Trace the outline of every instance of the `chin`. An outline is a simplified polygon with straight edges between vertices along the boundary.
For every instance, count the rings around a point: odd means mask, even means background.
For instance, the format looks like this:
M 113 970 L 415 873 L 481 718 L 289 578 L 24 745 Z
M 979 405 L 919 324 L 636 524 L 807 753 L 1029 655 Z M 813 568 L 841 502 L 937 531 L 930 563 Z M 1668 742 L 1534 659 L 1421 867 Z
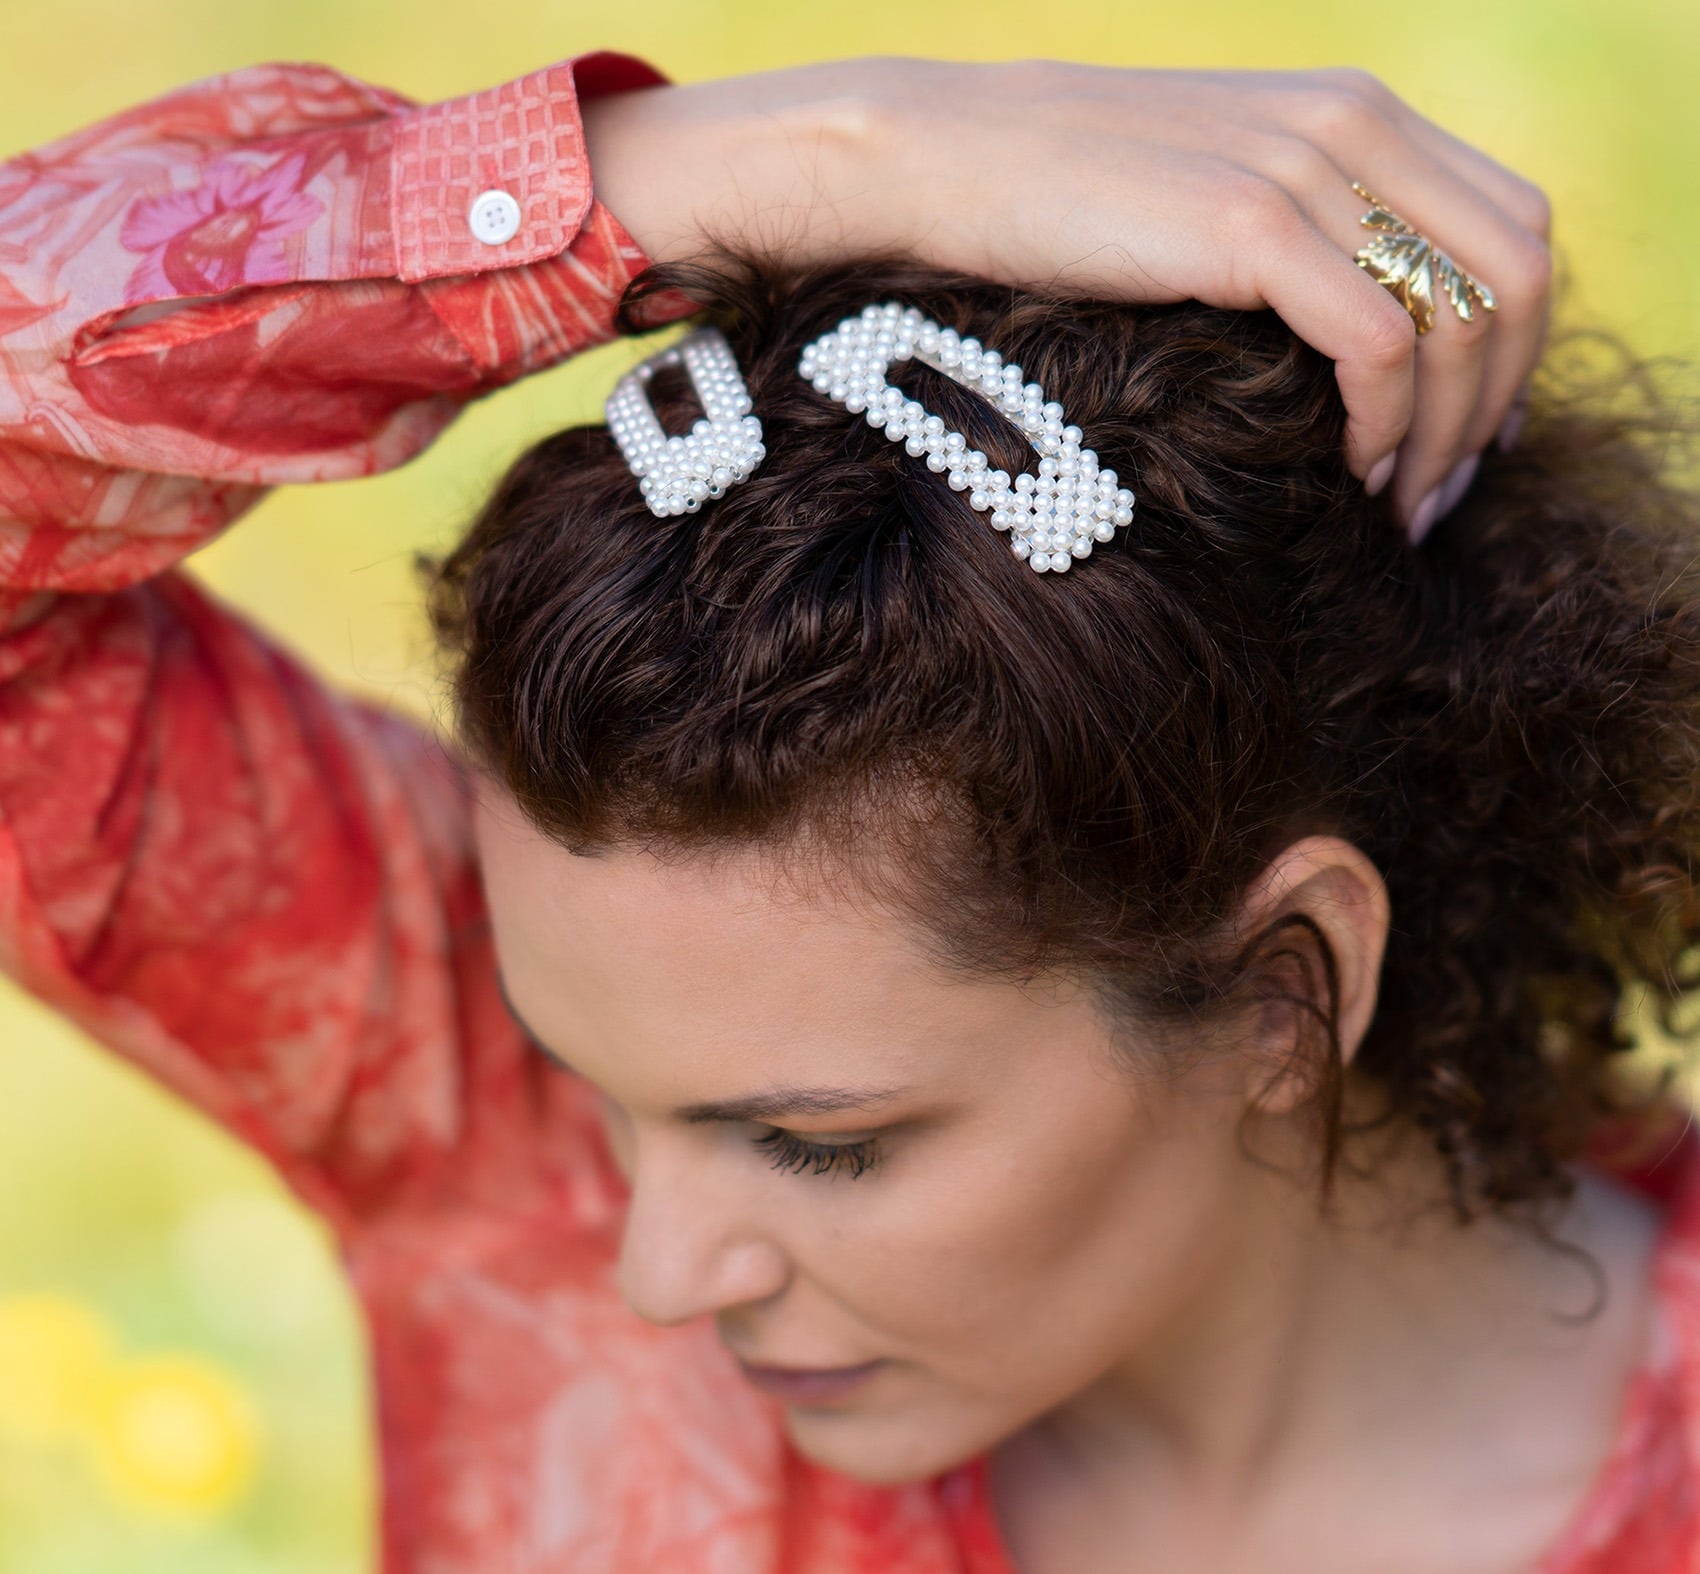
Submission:
M 899 1487 L 926 1481 L 965 1463 L 982 1450 L 977 1444 L 965 1444 L 959 1437 L 931 1436 L 911 1416 L 857 1414 L 853 1407 L 810 1409 L 790 1406 L 786 1414 L 786 1431 L 796 1451 L 812 1462 L 870 1486 Z

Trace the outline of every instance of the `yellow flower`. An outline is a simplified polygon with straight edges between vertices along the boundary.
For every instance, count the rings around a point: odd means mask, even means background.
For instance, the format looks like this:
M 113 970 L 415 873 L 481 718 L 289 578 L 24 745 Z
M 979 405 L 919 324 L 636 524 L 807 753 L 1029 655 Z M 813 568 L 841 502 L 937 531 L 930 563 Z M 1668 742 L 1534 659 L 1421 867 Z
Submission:
M 106 1384 L 98 1424 L 90 1438 L 94 1459 L 104 1480 L 118 1498 L 136 1508 L 168 1516 L 206 1517 L 222 1511 L 243 1493 L 252 1479 L 259 1440 L 259 1419 L 247 1395 L 227 1373 L 205 1360 L 179 1354 L 146 1358 L 123 1364 Z
M 110 1325 L 96 1309 L 64 1295 L 41 1293 L 0 1298 L 0 1432 L 35 1441 L 71 1437 L 87 1426 L 98 1409 L 114 1363 L 115 1339 Z

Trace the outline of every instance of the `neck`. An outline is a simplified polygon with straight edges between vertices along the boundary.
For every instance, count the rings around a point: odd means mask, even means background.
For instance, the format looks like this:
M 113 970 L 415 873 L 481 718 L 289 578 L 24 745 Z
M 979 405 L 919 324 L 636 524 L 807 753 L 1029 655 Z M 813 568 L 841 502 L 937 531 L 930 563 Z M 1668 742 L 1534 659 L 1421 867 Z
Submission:
M 1422 1469 L 1427 1456 L 1471 1456 L 1458 1439 L 1488 1440 L 1514 1416 L 1521 1438 L 1529 1436 L 1529 1396 L 1563 1391 L 1551 1421 L 1571 1431 L 1554 1449 L 1553 1472 L 1582 1465 L 1609 1440 L 1628 1375 L 1647 1348 L 1651 1307 L 1645 1271 L 1656 1222 L 1645 1206 L 1584 1173 L 1576 1197 L 1545 1215 L 1554 1236 L 1590 1254 L 1604 1271 L 1604 1285 L 1578 1252 L 1556 1250 L 1526 1228 L 1492 1215 L 1461 1226 L 1449 1206 L 1442 1164 L 1422 1134 L 1399 1128 L 1379 1134 L 1374 1152 L 1348 1153 L 1326 1218 L 1294 1169 L 1252 1169 L 1246 1207 L 1197 1294 L 1094 1385 L 1046 1416 L 1015 1446 L 1040 1449 L 1075 1482 L 1099 1482 L 1125 1502 L 1128 1481 L 1148 1482 L 1166 1500 L 1240 1506 L 1285 1495 L 1295 1481 L 1362 1477 L 1376 1448 L 1400 1451 L 1372 1468 Z M 1575 1442 L 1574 1427 L 1591 1419 L 1599 1436 Z M 1579 1392 L 1573 1373 L 1590 1360 L 1590 1388 Z M 1583 1321 L 1603 1287 L 1608 1296 L 1599 1316 Z

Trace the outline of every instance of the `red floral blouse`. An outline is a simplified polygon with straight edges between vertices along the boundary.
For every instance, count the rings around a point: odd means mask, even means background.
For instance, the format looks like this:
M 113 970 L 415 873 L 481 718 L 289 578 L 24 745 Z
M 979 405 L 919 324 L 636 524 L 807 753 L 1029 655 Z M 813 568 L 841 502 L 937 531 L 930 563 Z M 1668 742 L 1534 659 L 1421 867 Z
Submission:
M 276 485 L 373 474 L 416 456 L 475 398 L 609 337 L 612 303 L 646 258 L 593 192 L 577 108 L 580 97 L 662 80 L 639 60 L 597 52 L 449 102 L 425 105 L 318 64 L 262 64 L 201 81 L 0 164 L 0 959 L 9 976 L 267 1155 L 296 1194 L 331 1223 L 368 1323 L 381 1451 L 381 1564 L 388 1574 L 1009 1574 L 979 1461 L 906 1489 L 870 1488 L 809 1463 L 787 1446 L 777 1405 L 746 1386 L 707 1325 L 654 1329 L 623 1308 L 612 1273 L 624 1195 L 586 1091 L 531 1049 L 498 998 L 462 771 L 444 747 L 399 717 L 332 691 L 177 565 Z M 1658 1267 L 1661 1335 L 1626 1399 L 1617 1446 L 1543 1574 L 1638 1574 L 1700 1568 L 1700 1163 L 1692 1141 L 1640 1177 L 1669 1207 Z

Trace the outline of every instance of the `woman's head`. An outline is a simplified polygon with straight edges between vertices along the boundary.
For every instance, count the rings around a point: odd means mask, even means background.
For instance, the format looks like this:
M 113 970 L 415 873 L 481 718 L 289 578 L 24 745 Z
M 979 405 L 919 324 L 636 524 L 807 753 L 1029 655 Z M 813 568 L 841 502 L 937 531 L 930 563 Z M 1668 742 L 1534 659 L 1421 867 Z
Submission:
M 515 464 L 433 586 L 465 743 L 486 770 L 477 833 L 507 989 L 541 1041 L 603 1090 L 613 1145 L 633 1183 L 621 1280 L 635 1310 L 665 1322 L 712 1312 L 729 1344 L 755 1362 L 822 1365 L 885 1357 L 912 1382 L 903 1426 L 803 1416 L 813 1450 L 861 1474 L 907 1477 L 963 1458 L 1143 1350 L 1169 1348 L 1200 1299 L 1234 1278 L 1356 1150 L 1350 1131 L 1376 1126 L 1462 1215 L 1556 1195 L 1604 1097 L 1619 995 L 1638 979 L 1666 997 L 1694 924 L 1697 657 L 1689 502 L 1606 408 L 1537 407 L 1518 453 L 1487 458 L 1471 497 L 1419 555 L 1345 470 L 1332 368 L 1269 314 L 1056 300 L 889 263 L 809 270 L 735 263 L 659 274 L 706 305 L 731 340 L 765 429 L 761 469 L 697 515 L 657 521 L 602 427 L 556 433 Z M 801 346 L 869 302 L 896 298 L 997 348 L 1047 388 L 1141 500 L 1134 524 L 1066 575 L 1034 575 L 958 492 L 797 376 Z M 916 364 L 891 375 L 1012 474 L 1033 465 L 1023 440 L 973 394 Z M 695 1122 L 684 1108 L 781 1086 L 902 1089 L 879 1108 Z M 880 1138 L 819 1175 L 791 1134 L 839 1144 L 873 1131 Z M 671 430 L 694 414 L 682 385 L 655 379 L 650 395 Z

